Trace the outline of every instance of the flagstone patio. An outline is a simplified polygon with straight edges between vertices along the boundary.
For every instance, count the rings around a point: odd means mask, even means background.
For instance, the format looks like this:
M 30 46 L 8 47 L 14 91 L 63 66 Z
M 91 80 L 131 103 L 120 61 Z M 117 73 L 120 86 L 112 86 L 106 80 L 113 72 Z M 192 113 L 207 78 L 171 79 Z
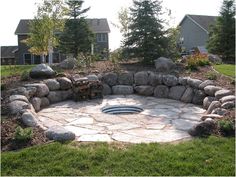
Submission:
M 168 99 L 163 99 L 152 97 L 147 97 L 135 95 L 129 95 L 125 96 L 119 95 L 114 95 L 110 96 L 106 96 L 102 99 L 79 102 L 69 101 L 61 102 L 53 105 L 38 112 L 38 117 L 44 129 L 46 129 L 52 126 L 59 125 L 65 127 L 66 129 L 75 133 L 77 141 L 101 141 L 110 142 L 115 141 L 135 143 L 166 142 L 172 142 L 191 138 L 187 131 L 198 122 L 206 110 L 205 110 L 198 106 L 191 104 L 187 104 L 179 101 Z M 115 115 L 102 113 L 101 109 L 105 106 L 109 106 L 112 105 L 133 105 L 141 107 L 145 110 L 138 114 Z

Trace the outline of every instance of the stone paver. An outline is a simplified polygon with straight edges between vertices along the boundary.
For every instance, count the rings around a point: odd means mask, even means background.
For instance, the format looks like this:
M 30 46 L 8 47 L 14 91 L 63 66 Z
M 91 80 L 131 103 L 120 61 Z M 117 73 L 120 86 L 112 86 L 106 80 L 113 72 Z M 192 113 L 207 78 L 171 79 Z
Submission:
M 93 100 L 80 102 L 67 101 L 54 104 L 49 107 L 44 109 L 37 113 L 40 124 L 44 127 L 48 128 L 56 125 L 63 126 L 65 129 L 74 133 L 76 137 L 75 141 L 97 141 L 108 142 L 117 141 L 135 143 L 166 142 L 177 141 L 190 138 L 192 137 L 186 132 L 195 125 L 201 118 L 206 110 L 205 110 L 198 106 L 181 102 L 174 100 L 149 97 L 134 95 L 111 95 L 103 97 L 104 99 Z M 113 105 L 133 105 L 141 107 L 145 110 L 138 114 L 117 115 L 105 114 L 100 110 L 105 106 L 110 106 Z

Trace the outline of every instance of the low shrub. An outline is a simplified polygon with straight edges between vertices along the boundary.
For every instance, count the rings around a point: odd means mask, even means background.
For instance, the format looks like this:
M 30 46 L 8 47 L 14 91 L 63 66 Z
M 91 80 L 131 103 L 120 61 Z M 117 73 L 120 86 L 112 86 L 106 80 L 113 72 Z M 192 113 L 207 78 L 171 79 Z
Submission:
M 30 75 L 28 71 L 24 71 L 21 75 L 21 81 L 29 81 L 30 79 Z
M 16 128 L 16 129 L 14 137 L 14 140 L 18 142 L 23 142 L 21 143 L 26 142 L 27 142 L 31 140 L 33 136 L 33 132 L 32 128 L 26 128 L 24 129 L 19 126 Z
M 209 60 L 208 59 L 207 55 L 201 54 L 196 54 L 189 56 L 187 59 L 187 68 L 191 70 L 197 70 L 198 68 L 198 66 L 205 66 L 210 64 Z
M 226 120 L 219 120 L 218 122 L 218 126 L 221 133 L 226 136 L 234 135 L 235 131 L 235 126 L 233 122 L 234 121 Z
M 210 80 L 216 80 L 217 78 L 217 74 L 215 72 L 211 71 L 206 73 L 206 77 Z

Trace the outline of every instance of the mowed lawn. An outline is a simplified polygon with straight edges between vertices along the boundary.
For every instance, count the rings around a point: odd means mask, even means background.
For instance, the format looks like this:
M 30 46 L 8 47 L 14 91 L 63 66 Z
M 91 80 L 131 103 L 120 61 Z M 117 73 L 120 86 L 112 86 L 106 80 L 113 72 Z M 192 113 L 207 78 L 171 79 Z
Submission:
M 39 176 L 53 176 L 57 175 L 64 176 L 91 176 L 95 175 L 100 176 L 104 175 L 109 176 L 115 175 L 118 176 L 129 176 L 133 175 L 138 176 L 145 176 L 149 175 L 156 176 L 167 176 L 171 175 L 176 176 L 235 176 L 235 138 L 209 137 L 210 138 L 196 139 L 178 144 L 160 144 L 156 143 L 148 144 L 125 145 L 119 144 L 95 143 L 88 143 L 84 144 L 74 143 L 66 144 L 54 143 L 25 149 L 18 152 L 6 152 L 2 153 L 1 162 L 1 175 L 6 176 Z
M 219 72 L 224 75 L 232 77 L 235 77 L 235 65 L 229 64 L 223 64 L 221 65 L 214 65 L 214 68 Z
M 1 77 L 11 76 L 15 76 L 20 75 L 25 71 L 29 71 L 36 65 L 2 65 L 1 68 Z

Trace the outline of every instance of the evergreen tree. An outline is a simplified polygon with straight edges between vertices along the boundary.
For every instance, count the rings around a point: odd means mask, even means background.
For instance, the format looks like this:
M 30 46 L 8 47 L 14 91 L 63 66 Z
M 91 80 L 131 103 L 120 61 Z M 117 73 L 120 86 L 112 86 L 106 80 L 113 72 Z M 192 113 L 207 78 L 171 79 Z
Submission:
M 94 36 L 89 27 L 87 23 L 87 22 L 83 16 L 89 9 L 90 8 L 82 9 L 81 9 L 84 1 L 80 0 L 72 0 L 67 2 L 68 8 L 68 13 L 69 19 L 66 20 L 65 27 L 63 33 L 61 34 L 60 41 L 60 47 L 61 51 L 66 53 L 69 54 L 73 54 L 73 57 L 77 58 L 80 52 L 87 53 L 90 51 L 91 47 L 91 43 L 93 42 Z
M 207 47 L 209 51 L 209 52 L 220 55 L 222 56 L 224 61 L 234 61 L 235 57 L 235 13 L 234 0 L 224 0 L 220 11 L 220 15 L 217 19 L 215 25 L 211 27 L 209 35 L 209 38 Z
M 130 17 L 129 32 L 125 40 L 124 46 L 128 49 L 129 53 L 133 53 L 135 57 L 141 58 L 143 62 L 148 64 L 153 62 L 153 60 L 161 56 L 165 55 L 165 51 L 168 42 L 166 37 L 164 35 L 165 33 L 163 29 L 163 20 L 160 19 L 160 15 L 162 14 L 162 9 L 160 1 L 156 0 L 133 0 L 134 5 L 130 9 Z

